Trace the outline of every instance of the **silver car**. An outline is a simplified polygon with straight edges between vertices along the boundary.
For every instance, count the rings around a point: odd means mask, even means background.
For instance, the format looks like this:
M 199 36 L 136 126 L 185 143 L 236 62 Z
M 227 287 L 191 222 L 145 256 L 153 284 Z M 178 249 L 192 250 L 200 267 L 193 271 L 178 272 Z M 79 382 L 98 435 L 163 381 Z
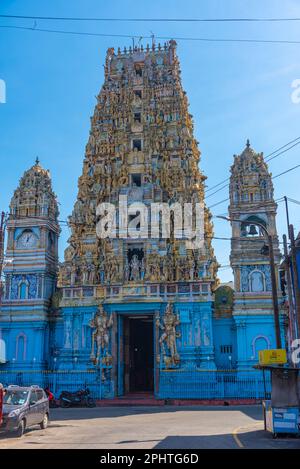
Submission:
M 4 432 L 6 431 L 13 432 L 20 437 L 22 436 L 26 428 L 36 425 L 40 425 L 41 430 L 47 428 L 49 420 L 49 403 L 48 398 L 43 389 L 37 386 L 24 387 L 18 386 L 9 386 L 6 391 L 3 401 L 3 421 L 0 427 L 0 431 Z

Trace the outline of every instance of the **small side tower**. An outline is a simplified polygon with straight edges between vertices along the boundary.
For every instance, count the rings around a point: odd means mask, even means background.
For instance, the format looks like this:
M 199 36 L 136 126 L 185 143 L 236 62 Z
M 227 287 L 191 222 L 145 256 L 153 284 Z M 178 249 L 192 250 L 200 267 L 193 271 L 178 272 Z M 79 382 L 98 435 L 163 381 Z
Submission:
M 248 139 L 245 150 L 239 155 L 234 155 L 234 163 L 231 168 L 229 214 L 231 219 L 238 219 L 244 222 L 232 222 L 232 235 L 230 260 L 234 275 L 235 298 L 233 314 L 237 332 L 238 368 L 250 367 L 257 359 L 259 350 L 275 347 L 275 338 L 270 267 L 266 235 L 255 223 L 263 224 L 272 236 L 276 271 L 278 279 L 278 267 L 280 260 L 280 254 L 276 226 L 276 217 L 277 205 L 274 200 L 272 179 L 262 153 L 256 153 L 251 147 Z
M 57 200 L 52 188 L 50 175 L 49 171 L 42 168 L 37 158 L 35 165 L 24 173 L 11 201 L 10 212 L 7 223 L 7 239 L 5 277 L 5 288 L 0 315 L 0 323 L 2 331 L 2 338 L 6 342 L 7 362 L 7 368 L 28 369 L 43 369 L 47 364 L 47 359 L 49 351 L 49 314 L 50 300 L 55 288 L 58 263 L 58 241 L 59 233 Z

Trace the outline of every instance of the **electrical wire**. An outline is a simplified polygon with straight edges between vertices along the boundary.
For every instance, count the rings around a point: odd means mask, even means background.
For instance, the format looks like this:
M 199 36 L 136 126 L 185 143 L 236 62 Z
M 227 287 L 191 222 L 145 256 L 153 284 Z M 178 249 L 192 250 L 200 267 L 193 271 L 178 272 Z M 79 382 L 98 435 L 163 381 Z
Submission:
M 291 168 L 289 168 L 289 169 L 278 174 L 271 178 L 274 179 L 281 176 L 294 170 L 300 167 L 300 164 L 295 166 Z
M 296 199 L 288 198 L 287 199 L 287 200 L 298 205 L 300 205 L 300 201 L 294 200 Z
M 294 147 L 300 144 L 300 136 L 275 150 L 269 154 L 265 157 L 263 162 L 267 163 L 268 162 L 272 160 L 285 153 Z M 212 190 L 222 184 L 229 181 L 231 177 L 229 177 L 217 184 L 211 187 L 206 189 L 206 193 Z M 280 151 L 290 145 L 293 145 L 281 152 Z
M 300 164 L 291 168 L 276 175 L 271 178 L 272 180 L 277 178 L 296 169 L 300 167 Z M 227 197 L 227 198 L 212 205 L 207 208 L 210 209 L 216 206 L 229 200 L 229 197 Z
M 110 18 L 88 17 L 64 17 L 42 16 L 16 15 L 10 15 L 0 14 L 0 17 L 4 18 L 23 19 L 43 20 L 52 21 L 90 21 L 113 22 L 285 22 L 300 21 L 300 17 L 278 18 L 129 18 Z
M 260 43 L 283 44 L 300 44 L 300 40 L 262 39 L 221 38 L 213 38 L 193 37 L 159 36 L 155 36 L 155 39 L 165 40 L 167 41 L 171 39 L 182 41 L 210 42 L 237 43 Z M 153 39 L 153 36 L 132 35 L 105 33 L 100 33 L 60 30 L 56 30 L 43 28 L 39 28 L 35 25 L 32 27 L 19 26 L 11 25 L 0 25 L 1 28 L 25 30 L 70 35 L 109 37 L 129 38 L 146 39 Z
M 215 191 L 205 197 L 207 199 L 212 196 L 228 187 L 228 184 L 226 180 L 226 184 L 221 187 Z
M 209 210 L 214 207 L 220 204 L 230 200 L 230 197 L 226 197 L 228 198 L 221 200 L 223 201 L 217 202 L 218 203 L 212 205 L 208 207 Z M 285 199 L 282 196 L 280 199 L 276 199 L 275 201 L 276 203 L 281 202 Z M 260 205 L 256 206 L 256 208 L 263 207 L 266 205 L 264 204 L 265 205 Z M 276 177 L 281 175 L 285 173 L 283 173 L 276 176 Z M 293 169 L 295 169 L 294 167 Z

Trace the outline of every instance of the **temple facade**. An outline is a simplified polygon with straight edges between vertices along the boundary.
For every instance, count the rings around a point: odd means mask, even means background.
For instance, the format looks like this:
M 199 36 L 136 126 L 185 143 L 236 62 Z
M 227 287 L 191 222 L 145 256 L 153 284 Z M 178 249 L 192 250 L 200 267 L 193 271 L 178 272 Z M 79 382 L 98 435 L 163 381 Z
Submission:
M 235 281 L 235 295 L 231 286 L 218 286 L 217 263 L 212 246 L 213 230 L 210 213 L 204 203 L 204 177 L 199 168 L 200 152 L 193 134 L 193 123 L 186 95 L 182 87 L 175 40 L 161 46 L 107 51 L 104 82 L 95 107 L 74 209 L 68 220 L 71 233 L 62 263 L 58 262 L 58 242 L 59 230 L 57 202 L 52 189 L 49 173 L 37 162 L 23 177 L 12 199 L 7 227 L 8 233 L 5 274 L 5 288 L 0 315 L 2 339 L 7 343 L 7 369 L 87 370 L 98 375 L 102 399 L 142 391 L 152 392 L 157 397 L 198 397 L 197 380 L 203 370 L 232 369 L 242 370 L 250 366 L 257 357 L 258 348 L 273 347 L 274 339 L 268 259 L 261 252 L 264 243 L 262 235 L 252 236 L 254 229 L 233 224 L 231 260 Z M 248 145 L 243 153 L 235 158 L 231 171 L 229 216 L 243 220 L 258 219 L 272 231 L 277 264 L 280 258 L 275 221 L 276 210 L 271 179 L 261 154 L 256 154 Z M 190 233 L 197 232 L 197 213 L 202 219 L 199 244 Z

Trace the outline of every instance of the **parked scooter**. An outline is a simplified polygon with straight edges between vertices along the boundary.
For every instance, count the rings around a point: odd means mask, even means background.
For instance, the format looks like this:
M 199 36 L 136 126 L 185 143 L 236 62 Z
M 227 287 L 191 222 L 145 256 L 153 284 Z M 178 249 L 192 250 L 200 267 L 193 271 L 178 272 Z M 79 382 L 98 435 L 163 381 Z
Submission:
M 73 406 L 78 406 L 95 407 L 96 405 L 95 400 L 90 396 L 90 392 L 89 388 L 85 388 L 74 392 L 62 391 L 61 395 L 60 396 L 60 403 L 61 407 L 66 408 Z

